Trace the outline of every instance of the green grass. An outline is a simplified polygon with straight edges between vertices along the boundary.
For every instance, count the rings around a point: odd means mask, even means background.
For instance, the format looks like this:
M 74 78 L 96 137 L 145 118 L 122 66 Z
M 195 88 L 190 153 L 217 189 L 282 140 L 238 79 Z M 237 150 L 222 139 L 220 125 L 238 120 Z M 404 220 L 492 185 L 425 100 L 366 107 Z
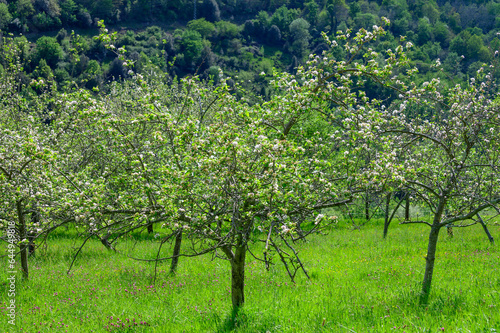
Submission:
M 49 241 L 48 247 L 30 258 L 31 276 L 30 281 L 23 281 L 18 275 L 16 300 L 18 305 L 16 330 L 7 324 L 5 308 L 8 298 L 4 285 L 1 293 L 0 332 L 282 332 L 443 332 L 500 332 L 500 253 L 498 245 L 491 246 L 480 226 L 455 229 L 455 237 L 449 240 L 445 231 L 441 232 L 430 303 L 426 306 L 418 306 L 418 294 L 423 274 L 428 228 L 420 225 L 391 226 L 387 240 L 381 240 L 382 227 L 378 226 L 365 226 L 359 232 L 343 228 L 334 229 L 327 235 L 317 235 L 308 242 L 297 245 L 311 277 L 310 282 L 302 274 L 292 284 L 281 265 L 277 263 L 268 273 L 261 263 L 248 256 L 246 271 L 246 305 L 237 315 L 231 312 L 229 263 L 219 260 L 211 261 L 211 257 L 181 258 L 177 276 L 167 275 L 169 262 L 159 265 L 157 281 L 153 285 L 154 265 L 129 259 L 125 255 L 135 244 L 134 255 L 151 258 L 155 255 L 156 243 L 146 237 L 140 237 L 137 244 L 124 240 L 119 246 L 125 253 L 110 253 L 95 240 L 85 248 L 70 275 L 66 274 L 73 252 L 74 241 L 60 232 Z M 500 233 L 498 227 L 491 227 L 492 234 L 499 241 Z M 0 274 L 0 281 L 6 281 L 6 267 Z M 5 256 L 0 267 L 7 265 Z

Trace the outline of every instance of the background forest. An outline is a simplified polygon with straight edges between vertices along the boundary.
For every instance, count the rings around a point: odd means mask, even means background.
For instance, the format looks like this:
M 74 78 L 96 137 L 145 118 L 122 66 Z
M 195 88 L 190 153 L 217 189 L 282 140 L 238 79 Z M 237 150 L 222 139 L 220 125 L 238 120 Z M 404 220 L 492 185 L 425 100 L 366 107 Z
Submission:
M 324 30 L 331 37 L 339 30 L 369 28 L 380 23 L 380 17 L 388 17 L 392 22 L 384 41 L 375 46 L 376 52 L 396 47 L 400 36 L 405 36 L 416 45 L 408 54 L 418 69 L 424 82 L 432 63 L 439 59 L 450 79 L 456 83 L 473 76 L 483 63 L 489 63 L 493 58 L 493 53 L 500 45 L 497 33 L 500 27 L 500 1 L 460 1 L 386 0 L 380 1 L 309 0 L 188 0 L 22 0 L 12 1 L 0 0 L 0 28 L 3 33 L 12 33 L 28 41 L 23 56 L 24 73 L 20 79 L 25 83 L 41 78 L 55 82 L 60 91 L 76 87 L 102 88 L 105 82 L 129 77 L 128 70 L 114 53 L 106 49 L 103 42 L 92 37 L 98 34 L 97 22 L 102 19 L 111 31 L 117 31 L 116 47 L 124 47 L 136 73 L 162 70 L 172 78 L 195 74 L 207 79 L 211 77 L 217 82 L 220 69 L 231 78 L 230 84 L 236 82 L 267 99 L 270 93 L 269 83 L 273 67 L 281 71 L 293 72 L 299 64 L 303 64 L 309 54 L 320 54 L 328 48 L 321 34 Z M 343 56 L 343 50 L 339 50 L 339 57 Z

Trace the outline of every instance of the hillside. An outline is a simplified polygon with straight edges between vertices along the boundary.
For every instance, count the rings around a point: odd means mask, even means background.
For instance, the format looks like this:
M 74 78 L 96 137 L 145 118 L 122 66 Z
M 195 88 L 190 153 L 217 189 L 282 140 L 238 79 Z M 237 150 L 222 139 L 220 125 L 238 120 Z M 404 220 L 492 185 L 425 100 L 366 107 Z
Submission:
M 55 81 L 59 90 L 66 90 L 75 87 L 102 88 L 105 82 L 128 77 L 128 69 L 99 41 L 91 38 L 98 34 L 97 22 L 102 19 L 111 31 L 117 31 L 117 47 L 125 47 L 128 59 L 134 61 L 134 72 L 166 72 L 171 78 L 195 74 L 218 81 L 219 69 L 246 88 L 266 98 L 269 94 L 268 78 L 274 68 L 292 72 L 312 53 L 319 54 L 327 48 L 321 32 L 331 36 L 338 30 L 369 28 L 381 23 L 381 16 L 391 19 L 388 37 L 378 46 L 380 51 L 396 46 L 401 35 L 416 44 L 409 56 L 417 63 L 423 80 L 432 63 L 441 61 L 451 81 L 460 82 L 467 76 L 473 76 L 483 62 L 491 62 L 500 44 L 497 34 L 500 24 L 497 17 L 500 12 L 500 1 L 455 1 L 451 2 L 414 0 L 353 1 L 335 0 L 316 1 L 270 0 L 265 1 L 251 0 L 137 0 L 133 1 L 113 0 L 92 1 L 82 0 L 30 0 L 4 1 L 0 3 L 0 29 L 4 32 L 27 37 L 28 42 L 24 58 L 25 75 L 20 79 L 27 83 L 34 79 L 41 78 Z

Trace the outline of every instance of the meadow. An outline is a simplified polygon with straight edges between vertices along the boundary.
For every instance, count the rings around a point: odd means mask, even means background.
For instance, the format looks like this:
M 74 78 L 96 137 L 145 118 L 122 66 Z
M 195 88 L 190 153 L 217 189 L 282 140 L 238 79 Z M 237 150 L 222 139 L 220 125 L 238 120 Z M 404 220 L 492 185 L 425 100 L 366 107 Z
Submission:
M 392 225 L 387 240 L 382 240 L 382 227 L 379 222 L 356 230 L 341 224 L 323 235 L 316 235 L 297 245 L 311 279 L 298 272 L 295 283 L 291 282 L 282 265 L 277 260 L 268 273 L 262 263 L 247 255 L 245 305 L 237 314 L 232 312 L 230 293 L 230 263 L 206 255 L 194 258 L 181 258 L 177 275 L 168 275 L 169 261 L 158 265 L 156 281 L 154 263 L 131 260 L 127 255 L 155 258 L 158 241 L 151 235 L 141 234 L 122 240 L 117 253 L 107 250 L 98 240 L 91 240 L 83 250 L 69 275 L 68 271 L 77 244 L 71 231 L 57 230 L 30 260 L 30 279 L 24 282 L 19 275 L 17 283 L 17 323 L 14 331 L 7 323 L 6 310 L 7 299 L 6 284 L 2 285 L 0 312 L 0 332 L 270 332 L 500 332 L 500 253 L 498 245 L 490 245 L 481 227 L 456 228 L 454 238 L 449 238 L 443 228 L 440 237 L 433 284 L 429 305 L 419 306 L 418 299 L 425 263 L 428 227 L 420 225 Z M 490 226 L 491 232 L 497 241 L 500 237 L 500 227 Z M 0 272 L 0 281 L 7 281 L 5 268 Z M 251 252 L 261 253 L 260 245 L 254 244 Z M 3 257 L 0 267 L 7 267 L 7 259 Z M 166 247 L 165 255 L 172 250 Z

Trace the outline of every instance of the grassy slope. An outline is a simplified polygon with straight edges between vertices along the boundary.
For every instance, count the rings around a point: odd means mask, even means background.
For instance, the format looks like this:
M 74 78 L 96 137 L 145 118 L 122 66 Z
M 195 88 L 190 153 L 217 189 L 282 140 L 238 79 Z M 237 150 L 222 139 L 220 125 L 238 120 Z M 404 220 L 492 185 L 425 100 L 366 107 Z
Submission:
M 152 282 L 153 264 L 131 261 L 125 255 L 109 253 L 100 243 L 95 242 L 86 247 L 71 274 L 66 275 L 74 242 L 62 234 L 48 243 L 49 247 L 31 259 L 31 280 L 17 282 L 18 321 L 17 328 L 19 332 L 222 332 L 234 330 L 238 332 L 435 332 L 495 332 L 500 330 L 500 246 L 490 246 L 481 228 L 456 229 L 454 238 L 449 240 L 444 229 L 441 234 L 430 305 L 419 307 L 416 301 L 423 274 L 427 232 L 425 225 L 393 226 L 386 242 L 381 239 L 381 227 L 366 227 L 360 231 L 337 229 L 325 236 L 318 236 L 298 246 L 312 278 L 310 282 L 301 274 L 292 284 L 279 263 L 267 273 L 262 264 L 249 257 L 246 274 L 246 307 L 235 317 L 230 313 L 229 277 L 228 262 L 208 258 L 181 259 L 178 276 L 167 276 L 168 263 L 161 264 L 155 288 Z M 155 245 L 149 240 L 141 240 L 135 246 L 134 254 L 146 257 L 154 256 Z M 1 291 L 0 332 L 9 332 L 4 307 L 8 300 L 6 292 Z M 124 241 L 119 247 L 123 249 L 133 247 L 133 241 Z M 491 227 L 494 237 L 500 238 L 499 227 Z M 0 280 L 6 281 L 6 269 L 1 269 Z M 2 258 L 2 267 L 6 266 L 6 258 Z

